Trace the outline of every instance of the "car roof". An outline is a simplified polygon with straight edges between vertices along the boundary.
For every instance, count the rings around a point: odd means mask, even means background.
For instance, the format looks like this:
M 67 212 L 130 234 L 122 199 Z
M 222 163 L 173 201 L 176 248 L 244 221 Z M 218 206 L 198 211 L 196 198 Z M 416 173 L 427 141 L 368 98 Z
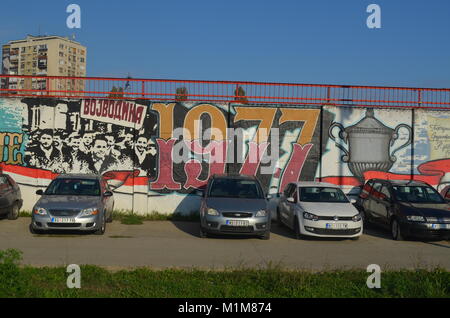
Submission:
M 101 176 L 93 174 L 61 174 L 55 179 L 63 179 L 61 178 L 68 179 L 91 179 L 96 180 L 101 179 Z
M 393 185 L 402 186 L 422 186 L 427 185 L 427 186 L 429 185 L 425 182 L 417 180 L 395 180 L 375 179 L 371 179 L 366 182 L 373 181 L 371 182 L 375 182 L 388 183 Z
M 328 187 L 339 188 L 339 186 L 334 184 L 324 182 L 306 181 L 298 181 L 300 182 L 295 182 L 294 184 L 299 187 Z
M 228 179 L 234 179 L 251 180 L 257 180 L 257 179 L 255 176 L 247 175 L 234 174 L 230 173 L 228 174 L 215 174 L 211 177 L 213 178 Z

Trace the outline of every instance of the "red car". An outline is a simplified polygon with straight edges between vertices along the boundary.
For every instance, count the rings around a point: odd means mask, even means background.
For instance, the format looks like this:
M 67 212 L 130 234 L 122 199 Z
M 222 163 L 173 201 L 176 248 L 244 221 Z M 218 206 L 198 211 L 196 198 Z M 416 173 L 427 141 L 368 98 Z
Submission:
M 0 173 L 0 216 L 7 215 L 8 219 L 13 220 L 17 219 L 19 216 L 19 211 L 22 206 L 23 201 L 22 201 L 20 189 L 16 183 L 9 175 Z

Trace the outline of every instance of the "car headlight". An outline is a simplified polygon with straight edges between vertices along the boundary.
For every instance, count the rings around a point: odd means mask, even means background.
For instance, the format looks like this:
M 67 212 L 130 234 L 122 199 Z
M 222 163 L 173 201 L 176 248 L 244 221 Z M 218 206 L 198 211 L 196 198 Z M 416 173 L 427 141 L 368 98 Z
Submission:
M 48 214 L 47 210 L 43 208 L 37 207 L 35 207 L 33 213 L 34 211 L 34 214 L 42 216 L 44 216 Z
M 304 219 L 316 221 L 320 220 L 318 219 L 320 218 L 316 215 L 306 212 L 304 212 L 303 215 Z
M 267 211 L 265 210 L 259 210 L 256 214 L 255 216 L 258 217 L 266 217 L 267 215 Z
M 219 212 L 216 210 L 212 208 L 208 208 L 210 209 L 207 209 L 207 214 L 213 216 L 219 216 Z
M 406 217 L 408 221 L 417 222 L 425 222 L 425 218 L 423 216 L 413 215 L 410 215 L 406 216 Z
M 352 221 L 357 222 L 359 222 L 361 219 L 361 214 L 358 214 L 352 217 Z
M 97 208 L 87 208 L 89 209 L 84 209 L 81 211 L 81 215 L 79 216 L 88 216 L 97 215 L 99 212 Z

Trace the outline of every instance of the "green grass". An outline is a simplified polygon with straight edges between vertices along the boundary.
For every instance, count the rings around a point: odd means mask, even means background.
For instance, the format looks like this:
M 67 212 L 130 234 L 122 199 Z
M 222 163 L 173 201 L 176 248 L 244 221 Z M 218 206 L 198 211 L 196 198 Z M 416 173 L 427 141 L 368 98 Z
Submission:
M 123 224 L 132 225 L 136 225 L 143 224 L 144 221 L 180 221 L 195 222 L 199 222 L 199 215 L 197 211 L 193 211 L 188 214 L 182 214 L 177 212 L 170 214 L 164 214 L 154 211 L 148 214 L 143 215 L 139 214 L 136 214 L 131 211 L 125 210 L 114 210 L 113 213 L 113 220 L 121 222 Z M 25 217 L 30 218 L 32 214 L 31 215 L 31 211 L 20 211 L 19 217 Z
M 65 267 L 47 268 L 19 267 L 21 253 L 14 250 L 0 251 L 0 297 L 121 297 L 194 298 L 199 297 L 222 298 L 264 298 L 279 297 L 283 298 L 328 297 L 450 297 L 450 272 L 441 269 L 408 271 L 389 271 L 381 273 L 381 289 L 369 289 L 366 285 L 366 280 L 369 274 L 365 270 L 331 271 L 314 273 L 302 271 L 287 271 L 278 267 L 262 269 L 252 269 L 240 268 L 223 271 L 183 270 L 171 269 L 159 271 L 143 268 L 133 270 L 112 272 L 96 266 L 81 266 L 81 289 L 70 289 L 66 287 L 67 274 Z
M 199 222 L 199 213 L 194 211 L 189 214 L 174 213 L 172 214 L 164 214 L 154 211 L 150 213 L 145 215 L 136 214 L 129 211 L 125 211 L 122 210 L 118 211 L 113 211 L 113 220 L 119 221 L 123 224 L 134 225 L 142 224 L 145 221 L 186 221 Z
M 27 210 L 25 211 L 20 211 L 19 213 L 19 217 L 26 217 L 31 218 L 32 214 L 31 211 L 27 211 Z

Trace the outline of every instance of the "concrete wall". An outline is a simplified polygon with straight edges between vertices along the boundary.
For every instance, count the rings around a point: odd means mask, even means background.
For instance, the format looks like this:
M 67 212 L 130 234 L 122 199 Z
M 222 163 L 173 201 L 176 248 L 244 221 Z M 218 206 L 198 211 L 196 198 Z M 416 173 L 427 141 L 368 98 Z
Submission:
M 341 185 L 346 192 L 373 177 L 408 179 L 412 176 L 416 179 L 427 181 L 439 190 L 450 181 L 450 111 L 350 107 L 231 104 L 190 103 L 166 103 L 143 101 L 81 100 L 22 98 L 1 98 L 0 103 L 0 147 L 2 155 L 0 166 L 20 184 L 25 201 L 23 210 L 30 210 L 37 199 L 34 191 L 45 186 L 60 173 L 103 173 L 114 188 L 116 208 L 143 214 L 155 211 L 162 213 L 189 213 L 198 209 L 199 198 L 192 191 L 203 186 L 212 174 L 228 172 L 256 175 L 268 193 L 280 192 L 288 182 L 320 180 Z

